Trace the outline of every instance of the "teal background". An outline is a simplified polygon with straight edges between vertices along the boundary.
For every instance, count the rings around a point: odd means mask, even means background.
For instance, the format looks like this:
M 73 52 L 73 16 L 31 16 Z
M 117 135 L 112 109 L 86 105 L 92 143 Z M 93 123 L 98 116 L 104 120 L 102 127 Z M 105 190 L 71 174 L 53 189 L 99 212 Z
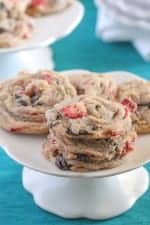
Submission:
M 82 0 L 85 6 L 86 12 L 83 20 L 77 29 L 68 37 L 64 39 L 53 45 L 55 55 L 56 65 L 56 69 L 60 70 L 63 69 L 82 68 L 101 72 L 117 70 L 124 70 L 132 72 L 142 76 L 150 80 L 150 63 L 144 61 L 141 57 L 132 46 L 131 44 L 127 43 L 115 43 L 111 44 L 105 43 L 101 41 L 95 37 L 96 10 L 92 0 Z
M 95 32 L 96 10 L 92 0 L 83 0 L 86 10 L 85 16 L 79 27 L 68 37 L 53 45 L 54 55 L 56 62 L 56 70 L 77 68 L 81 68 L 104 72 L 104 71 L 121 70 L 125 70 L 136 73 L 146 78 L 150 79 L 150 64 L 144 62 L 142 58 L 137 54 L 130 44 L 126 43 L 106 44 L 95 38 Z M 150 225 L 150 191 L 147 192 L 135 205 L 132 209 L 123 215 L 107 221 L 95 221 L 83 219 L 77 220 L 66 220 L 46 212 L 37 207 L 34 203 L 31 195 L 25 192 L 21 184 L 21 179 L 22 167 L 8 158 L 1 148 L 0 153 L 0 225 L 93 225 L 97 225 L 101 224 L 106 225 Z M 150 166 L 147 166 L 147 167 L 150 172 Z

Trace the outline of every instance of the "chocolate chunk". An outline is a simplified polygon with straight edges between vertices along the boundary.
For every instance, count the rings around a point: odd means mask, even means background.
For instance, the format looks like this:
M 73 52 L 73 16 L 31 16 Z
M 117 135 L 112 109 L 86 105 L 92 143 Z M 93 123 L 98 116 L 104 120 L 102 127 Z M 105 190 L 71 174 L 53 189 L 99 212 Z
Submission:
M 95 107 L 98 112 L 101 107 L 100 105 L 96 105 Z
M 92 128 L 93 131 L 95 131 L 99 128 L 95 125 L 93 125 Z
M 85 90 L 80 88 L 77 88 L 77 94 L 79 95 L 83 95 L 85 92 Z
M 72 131 L 68 128 L 66 131 L 67 134 L 71 135 L 75 135 L 76 134 L 72 133 Z
M 78 132 L 80 133 L 76 134 L 74 133 L 68 128 L 66 131 L 67 134 L 75 136 L 82 135 L 87 135 L 90 134 L 86 131 L 84 131 L 82 130 Z
M 79 131 L 79 135 L 88 135 L 89 133 L 87 131 L 81 130 Z
M 38 102 L 35 104 L 41 106 L 45 103 L 42 102 Z
M 50 129 L 51 128 L 55 126 L 60 123 L 61 115 L 59 114 L 57 114 L 56 119 L 57 120 L 55 120 L 49 124 Z M 66 133 L 67 133 L 67 132 L 66 131 Z
M 5 28 L 0 28 L 0 34 L 1 34 L 7 31 Z
M 28 105 L 27 101 L 22 98 L 23 97 L 16 94 L 15 97 L 17 105 L 18 104 L 23 106 L 27 106 Z
M 56 160 L 55 162 L 56 166 L 59 166 L 57 167 L 63 170 L 69 170 L 70 168 L 70 167 L 65 159 L 62 154 L 60 154 L 56 156 Z
M 0 10 L 2 10 L 6 9 L 6 7 L 4 3 L 2 2 L 0 2 Z
M 23 106 L 27 106 L 28 104 L 25 100 L 21 99 L 20 99 L 16 102 Z
M 21 96 L 16 94 L 15 95 L 15 99 L 17 99 L 21 98 Z
M 59 122 L 55 121 L 49 124 L 49 128 L 52 128 L 58 124 L 58 123 Z
M 31 98 L 31 103 L 33 104 L 38 100 L 40 96 L 38 95 L 33 95 Z
M 91 162 L 91 160 L 89 156 L 85 154 L 76 154 L 77 158 L 77 160 L 85 162 Z
M 56 119 L 56 120 L 60 120 L 62 118 L 61 114 L 57 114 Z
M 146 102 L 148 103 L 142 103 L 138 104 L 138 107 L 148 107 L 150 110 L 150 102 Z

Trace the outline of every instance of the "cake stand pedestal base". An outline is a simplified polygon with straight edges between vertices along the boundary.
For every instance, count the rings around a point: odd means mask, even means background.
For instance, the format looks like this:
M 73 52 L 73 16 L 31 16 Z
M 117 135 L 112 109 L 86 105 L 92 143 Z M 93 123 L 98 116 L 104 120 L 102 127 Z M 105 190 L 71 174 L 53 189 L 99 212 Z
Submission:
M 125 212 L 131 208 L 139 197 L 140 197 L 145 193 L 148 188 L 149 184 L 149 176 L 147 171 L 142 167 L 135 170 L 119 175 L 111 177 L 101 178 L 85 178 L 57 177 L 37 172 L 27 168 L 23 168 L 23 185 L 25 189 L 33 195 L 34 200 L 37 205 L 43 209 L 60 216 L 66 218 L 79 218 L 102 219 L 107 219 L 121 214 Z
M 30 72 L 34 72 L 38 70 L 45 69 L 50 69 L 50 70 L 54 68 L 54 65 L 52 57 L 52 51 L 51 49 L 47 47 L 48 48 L 41 48 L 29 50 L 15 52 L 11 52 L 2 54 L 0 54 L 0 80 L 2 80 L 16 76 L 17 73 L 23 70 L 26 70 Z

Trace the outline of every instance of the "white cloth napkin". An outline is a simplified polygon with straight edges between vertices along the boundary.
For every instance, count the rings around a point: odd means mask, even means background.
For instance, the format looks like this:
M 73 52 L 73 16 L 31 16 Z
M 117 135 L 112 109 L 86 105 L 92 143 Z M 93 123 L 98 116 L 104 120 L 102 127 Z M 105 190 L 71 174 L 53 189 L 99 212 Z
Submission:
M 101 5 L 100 9 L 98 5 L 98 11 L 96 29 L 96 35 L 104 41 L 108 42 L 123 41 L 130 41 L 139 53 L 146 61 L 150 61 L 150 29 L 145 29 L 141 27 L 131 25 L 127 25 L 120 22 L 116 17 L 112 17 L 109 12 L 106 8 L 102 6 Z

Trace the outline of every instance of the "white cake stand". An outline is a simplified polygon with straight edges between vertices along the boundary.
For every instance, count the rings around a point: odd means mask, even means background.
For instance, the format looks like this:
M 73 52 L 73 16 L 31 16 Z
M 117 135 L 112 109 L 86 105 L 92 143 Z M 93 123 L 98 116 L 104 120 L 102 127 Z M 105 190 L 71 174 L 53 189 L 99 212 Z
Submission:
M 141 166 L 150 161 L 150 135 L 147 135 L 139 137 L 136 146 L 136 150 L 129 155 L 125 162 L 121 166 L 111 169 L 83 173 L 59 170 L 52 162 L 45 160 L 41 153 L 41 148 L 44 137 L 21 135 L 14 135 L 4 131 L 5 130 L 0 130 L 0 144 L 5 150 L 10 157 L 24 166 L 23 173 L 23 187 L 32 194 L 36 204 L 43 209 L 65 218 L 81 218 L 81 217 L 93 219 L 105 219 L 113 217 L 123 213 L 130 209 L 139 198 L 145 193 L 149 186 L 149 176 L 147 171 Z M 121 81 L 135 78 L 135 76 L 129 73 L 123 72 L 115 72 L 111 73 L 117 81 L 121 82 Z M 73 74 L 77 76 L 80 72 L 76 71 L 70 71 L 65 74 Z
M 35 19 L 34 32 L 32 38 L 28 40 L 23 43 L 18 47 L 12 48 L 6 48 L 0 49 L 0 78 L 1 80 L 15 75 L 21 70 L 37 71 L 39 69 L 53 69 L 54 65 L 52 57 L 52 52 L 47 46 L 62 38 L 66 36 L 74 30 L 81 20 L 84 14 L 84 7 L 79 1 L 75 0 L 73 4 L 62 12 L 48 16 Z

